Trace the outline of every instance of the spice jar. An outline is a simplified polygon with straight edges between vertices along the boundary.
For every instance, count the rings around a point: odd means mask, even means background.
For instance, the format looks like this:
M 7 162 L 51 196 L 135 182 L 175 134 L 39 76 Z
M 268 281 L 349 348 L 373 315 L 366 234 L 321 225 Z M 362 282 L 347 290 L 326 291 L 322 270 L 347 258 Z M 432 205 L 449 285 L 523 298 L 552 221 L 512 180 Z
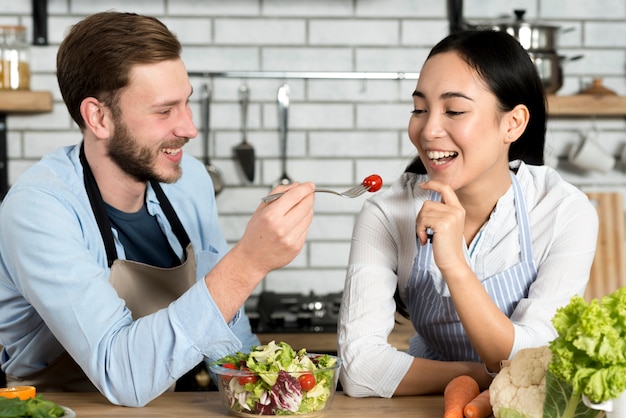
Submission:
M 5 90 L 26 90 L 30 89 L 30 71 L 28 55 L 29 50 L 29 46 L 26 39 L 26 30 L 24 26 L 0 26 L 0 89 Z

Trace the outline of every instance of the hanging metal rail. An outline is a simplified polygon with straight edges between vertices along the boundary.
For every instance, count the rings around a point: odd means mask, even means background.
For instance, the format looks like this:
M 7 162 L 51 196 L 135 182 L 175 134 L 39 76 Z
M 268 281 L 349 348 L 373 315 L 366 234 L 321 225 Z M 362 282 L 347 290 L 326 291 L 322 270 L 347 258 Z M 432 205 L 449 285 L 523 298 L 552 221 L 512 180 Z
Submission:
M 346 79 L 369 80 L 393 80 L 416 79 L 419 77 L 419 72 L 325 72 L 271 71 L 235 71 L 213 72 L 201 72 L 191 71 L 187 73 L 191 77 L 218 78 L 249 78 L 298 79 Z

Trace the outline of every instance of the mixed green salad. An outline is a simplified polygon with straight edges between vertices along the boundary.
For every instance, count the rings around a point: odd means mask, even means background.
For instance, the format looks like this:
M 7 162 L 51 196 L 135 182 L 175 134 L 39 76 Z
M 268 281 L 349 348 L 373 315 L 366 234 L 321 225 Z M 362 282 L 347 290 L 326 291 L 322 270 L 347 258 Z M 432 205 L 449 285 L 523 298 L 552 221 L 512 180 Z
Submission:
M 227 398 L 231 410 L 235 412 L 265 415 L 295 415 L 311 413 L 323 409 L 334 391 L 339 364 L 338 359 L 333 356 L 308 354 L 304 348 L 296 352 L 290 345 L 284 342 L 276 343 L 272 341 L 266 345 L 254 346 L 249 354 L 238 352 L 211 363 L 211 370 L 219 375 L 218 383 L 223 396 Z

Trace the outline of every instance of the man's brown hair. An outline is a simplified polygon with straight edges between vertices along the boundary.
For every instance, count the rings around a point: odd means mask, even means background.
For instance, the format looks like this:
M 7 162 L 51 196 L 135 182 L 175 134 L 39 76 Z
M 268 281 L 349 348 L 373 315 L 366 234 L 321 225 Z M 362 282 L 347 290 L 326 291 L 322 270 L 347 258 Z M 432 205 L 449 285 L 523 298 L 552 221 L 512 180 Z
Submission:
M 80 107 L 83 100 L 88 97 L 94 97 L 109 107 L 115 110 L 119 91 L 128 85 L 130 71 L 136 64 L 150 64 L 179 58 L 182 50 L 181 44 L 168 28 L 156 18 L 132 13 L 110 12 L 102 12 L 88 17 L 71 27 L 60 46 L 57 56 L 57 77 L 61 93 L 70 114 L 81 130 L 85 128 L 85 123 L 80 113 Z

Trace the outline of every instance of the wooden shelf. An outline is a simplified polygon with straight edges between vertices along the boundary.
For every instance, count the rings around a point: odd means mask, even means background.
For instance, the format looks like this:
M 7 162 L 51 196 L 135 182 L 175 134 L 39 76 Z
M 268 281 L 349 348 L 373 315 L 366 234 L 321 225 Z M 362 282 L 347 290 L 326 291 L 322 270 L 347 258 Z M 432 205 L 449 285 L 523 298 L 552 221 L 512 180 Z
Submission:
M 52 109 L 52 96 L 50 92 L 46 91 L 24 91 L 16 90 L 14 91 L 0 91 L 0 112 L 5 113 L 37 113 L 50 112 Z
M 580 95 L 563 96 L 551 95 L 548 96 L 548 114 L 551 116 L 598 116 L 613 117 L 626 116 L 626 97 L 621 96 L 607 95 L 580 94 Z

